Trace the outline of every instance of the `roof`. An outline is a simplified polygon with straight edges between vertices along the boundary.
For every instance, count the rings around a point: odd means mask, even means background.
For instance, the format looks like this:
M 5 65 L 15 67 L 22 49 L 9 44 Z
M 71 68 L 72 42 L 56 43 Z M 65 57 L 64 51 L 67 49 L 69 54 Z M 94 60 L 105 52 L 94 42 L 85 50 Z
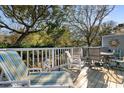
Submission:
M 107 35 L 101 36 L 104 37 L 108 37 L 119 36 L 124 36 L 124 32 L 123 34 L 117 34 Z

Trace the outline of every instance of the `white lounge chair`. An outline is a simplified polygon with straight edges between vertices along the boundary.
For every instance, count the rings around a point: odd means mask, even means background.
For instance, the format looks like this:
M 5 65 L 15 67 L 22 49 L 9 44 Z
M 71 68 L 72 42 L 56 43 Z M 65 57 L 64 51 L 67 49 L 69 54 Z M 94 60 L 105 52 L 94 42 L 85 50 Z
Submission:
M 0 81 L 0 84 L 4 84 L 3 85 L 7 84 L 11 84 L 13 88 L 14 87 L 24 87 L 25 84 L 25 87 L 73 87 L 73 83 L 69 73 L 68 73 L 64 71 L 57 71 L 49 72 L 33 73 L 29 73 L 29 70 L 24 63 L 21 58 L 18 54 L 17 52 L 13 51 L 0 51 L 0 66 L 4 72 L 8 80 L 9 81 Z

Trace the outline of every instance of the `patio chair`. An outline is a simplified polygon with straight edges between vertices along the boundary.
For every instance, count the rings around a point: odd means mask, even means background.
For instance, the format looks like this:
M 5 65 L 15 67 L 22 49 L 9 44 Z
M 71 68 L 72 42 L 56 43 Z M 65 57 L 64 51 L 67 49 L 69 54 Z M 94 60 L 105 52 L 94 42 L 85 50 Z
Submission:
M 73 68 L 77 67 L 80 71 L 81 69 L 81 56 L 79 55 L 74 55 L 70 56 L 72 55 L 68 52 L 70 51 L 65 51 L 65 52 L 67 56 L 68 67 L 71 68 L 75 67 Z M 72 56 L 73 56 L 73 57 L 72 58 Z
M 89 66 L 92 67 L 98 67 L 102 66 L 103 63 L 102 60 L 100 53 L 101 49 L 100 51 L 100 48 L 88 48 L 88 58 Z
M 123 67 L 124 69 L 124 66 L 121 64 L 124 64 L 124 58 L 121 53 L 121 50 L 119 49 L 117 49 L 113 51 L 113 57 L 111 59 L 112 63 L 111 61 L 111 66 L 114 67 L 119 67 L 117 68 Z
M 44 62 L 43 65 L 43 70 L 46 71 L 52 71 L 52 69 L 50 63 L 50 59 L 47 58 Z
M 2 84 L 4 85 L 9 84 L 13 87 L 25 87 L 23 86 L 28 87 L 73 87 L 73 83 L 71 77 L 70 79 L 70 74 L 64 71 L 57 71 L 49 72 L 33 73 L 29 73 L 29 70 L 24 63 L 21 58 L 18 54 L 17 52 L 13 51 L 0 51 L 0 66 L 4 72 L 8 80 L 9 81 L 0 81 L 0 85 Z

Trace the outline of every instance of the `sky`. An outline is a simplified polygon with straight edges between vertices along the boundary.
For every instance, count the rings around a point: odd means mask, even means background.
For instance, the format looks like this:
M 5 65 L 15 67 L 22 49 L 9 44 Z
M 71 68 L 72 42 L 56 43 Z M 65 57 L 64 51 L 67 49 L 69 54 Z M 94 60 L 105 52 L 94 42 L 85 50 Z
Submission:
M 114 10 L 107 16 L 105 20 L 109 20 L 107 21 L 112 20 L 114 21 L 118 23 L 116 24 L 123 23 L 124 23 L 124 5 L 117 5 L 119 6 L 115 6 Z
M 124 5 L 116 5 L 114 9 L 104 20 L 104 22 L 107 21 L 112 21 L 116 22 L 116 24 L 124 23 Z M 3 15 L 0 11 L 0 16 Z M 8 34 L 6 32 L 8 31 L 5 31 L 5 34 Z M 6 21 L 8 21 L 7 19 Z
M 114 9 L 105 19 L 105 21 L 108 20 L 106 21 L 112 20 L 118 23 L 124 23 L 124 5 L 116 5 Z M 0 11 L 0 16 L 2 14 Z

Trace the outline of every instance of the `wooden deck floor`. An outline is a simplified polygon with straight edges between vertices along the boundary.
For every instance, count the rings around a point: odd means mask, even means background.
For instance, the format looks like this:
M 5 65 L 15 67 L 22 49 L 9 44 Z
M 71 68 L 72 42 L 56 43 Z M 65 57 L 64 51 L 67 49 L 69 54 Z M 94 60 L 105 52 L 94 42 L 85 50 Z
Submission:
M 123 88 L 124 86 L 124 71 L 115 70 L 109 69 L 109 70 L 104 68 L 96 69 L 91 69 L 87 67 L 84 67 L 81 71 L 81 72 L 78 77 L 76 81 L 74 83 L 75 87 L 82 88 Z

